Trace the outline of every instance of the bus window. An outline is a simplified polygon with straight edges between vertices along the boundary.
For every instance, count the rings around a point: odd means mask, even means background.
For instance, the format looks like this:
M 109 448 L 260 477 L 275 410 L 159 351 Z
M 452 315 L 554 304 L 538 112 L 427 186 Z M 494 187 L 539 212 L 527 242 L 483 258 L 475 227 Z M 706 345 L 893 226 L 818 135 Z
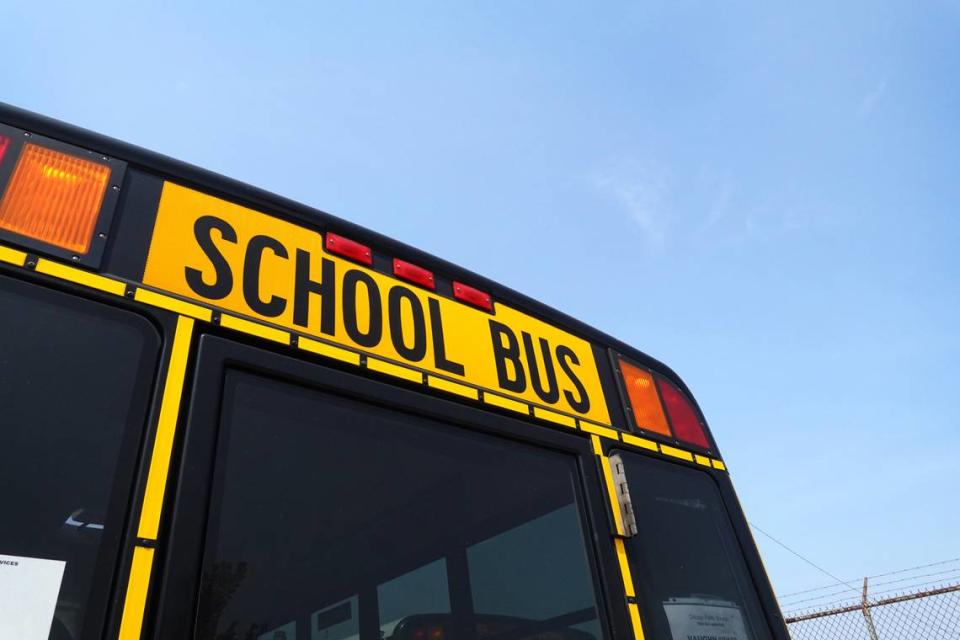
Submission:
M 349 599 L 311 614 L 309 626 L 310 632 L 308 637 L 312 640 L 344 640 L 358 637 L 359 631 L 357 614 L 358 608 L 358 599 L 356 595 Z M 297 623 L 293 622 L 294 630 Z
M 449 589 L 447 577 L 448 570 L 446 560 L 442 558 L 392 579 L 378 586 L 377 593 L 381 637 L 391 637 L 396 629 L 397 625 L 413 614 L 423 615 L 450 614 Z
M 580 513 L 575 457 L 474 433 L 453 426 L 250 373 L 228 370 L 225 377 L 220 431 L 195 638 L 205 639 L 267 637 L 267 631 L 282 629 L 287 640 L 435 640 L 551 637 L 560 640 L 585 640 L 602 637 Z
M 5 567 L 21 566 L 20 584 L 41 592 L 49 588 L 56 605 L 49 638 L 60 640 L 99 636 L 116 558 L 136 450 L 144 423 L 148 390 L 153 379 L 160 338 L 147 321 L 129 312 L 5 277 L 0 277 L 0 428 L 4 455 L 0 470 L 0 555 L 7 557 Z M 26 574 L 28 565 L 41 566 L 50 562 L 56 570 L 53 584 L 39 584 Z
M 467 551 L 472 587 L 474 609 L 478 615 L 489 619 L 494 616 L 533 617 L 540 620 L 563 618 L 566 626 L 588 632 L 593 637 L 600 637 L 598 621 L 594 613 L 588 568 L 585 561 L 554 565 L 554 559 L 585 557 L 580 536 L 574 535 L 578 530 L 578 513 L 572 503 L 471 546 Z M 480 637 L 496 635 L 493 623 L 488 625 L 491 631 Z
M 647 637 L 661 638 L 722 637 L 732 640 L 769 640 L 771 635 L 760 608 L 759 600 L 716 484 L 707 474 L 698 470 L 621 451 L 619 456 L 624 467 L 639 533 L 625 541 Z

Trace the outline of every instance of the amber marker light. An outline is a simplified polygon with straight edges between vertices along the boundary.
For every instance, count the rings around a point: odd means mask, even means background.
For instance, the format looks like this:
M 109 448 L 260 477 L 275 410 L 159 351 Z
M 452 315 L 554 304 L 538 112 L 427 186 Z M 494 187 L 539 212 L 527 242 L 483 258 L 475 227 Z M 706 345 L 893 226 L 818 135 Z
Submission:
M 110 178 L 111 167 L 28 142 L 23 148 L 0 204 L 0 228 L 18 234 L 56 246 L 81 255 L 88 252 Z
M 670 437 L 672 435 L 668 425 L 652 374 L 619 358 L 619 365 L 635 424 L 636 428 Z

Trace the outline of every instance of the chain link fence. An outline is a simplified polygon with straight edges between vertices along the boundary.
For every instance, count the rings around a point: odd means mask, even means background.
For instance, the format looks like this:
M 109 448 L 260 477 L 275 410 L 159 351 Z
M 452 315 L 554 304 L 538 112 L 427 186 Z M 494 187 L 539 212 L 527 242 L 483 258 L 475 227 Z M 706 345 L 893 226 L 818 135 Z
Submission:
M 960 583 L 942 585 L 893 594 L 886 592 L 870 597 L 868 579 L 864 579 L 862 592 L 859 598 L 817 609 L 795 610 L 786 614 L 786 620 L 792 640 L 960 640 Z

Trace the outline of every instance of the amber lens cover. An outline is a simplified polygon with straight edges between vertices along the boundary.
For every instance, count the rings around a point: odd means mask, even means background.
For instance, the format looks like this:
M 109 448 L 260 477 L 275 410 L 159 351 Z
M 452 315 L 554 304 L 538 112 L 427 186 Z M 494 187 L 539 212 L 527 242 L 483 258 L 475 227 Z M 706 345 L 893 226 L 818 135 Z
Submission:
M 87 253 L 110 179 L 111 167 L 31 143 L 26 143 L 23 148 L 0 204 L 0 228 L 80 254 Z
M 652 374 L 648 371 L 633 365 L 621 359 L 619 365 L 625 389 L 628 397 L 636 428 L 667 436 L 671 434 Z

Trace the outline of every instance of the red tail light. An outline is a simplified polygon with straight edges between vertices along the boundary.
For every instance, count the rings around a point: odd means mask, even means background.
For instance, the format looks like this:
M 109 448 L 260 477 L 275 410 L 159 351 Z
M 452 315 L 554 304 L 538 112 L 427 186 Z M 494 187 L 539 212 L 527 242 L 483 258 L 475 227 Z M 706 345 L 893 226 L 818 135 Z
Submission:
M 367 246 L 328 231 L 325 238 L 325 247 L 327 251 L 346 257 L 366 265 L 372 265 L 373 261 L 371 249 Z
M 709 443 L 696 411 L 691 402 L 675 385 L 665 379 L 657 376 L 657 384 L 676 438 L 687 443 L 692 444 L 705 449 L 709 449 Z
M 10 145 L 10 138 L 2 135 L 0 135 L 0 162 L 2 162 L 5 155 Z

